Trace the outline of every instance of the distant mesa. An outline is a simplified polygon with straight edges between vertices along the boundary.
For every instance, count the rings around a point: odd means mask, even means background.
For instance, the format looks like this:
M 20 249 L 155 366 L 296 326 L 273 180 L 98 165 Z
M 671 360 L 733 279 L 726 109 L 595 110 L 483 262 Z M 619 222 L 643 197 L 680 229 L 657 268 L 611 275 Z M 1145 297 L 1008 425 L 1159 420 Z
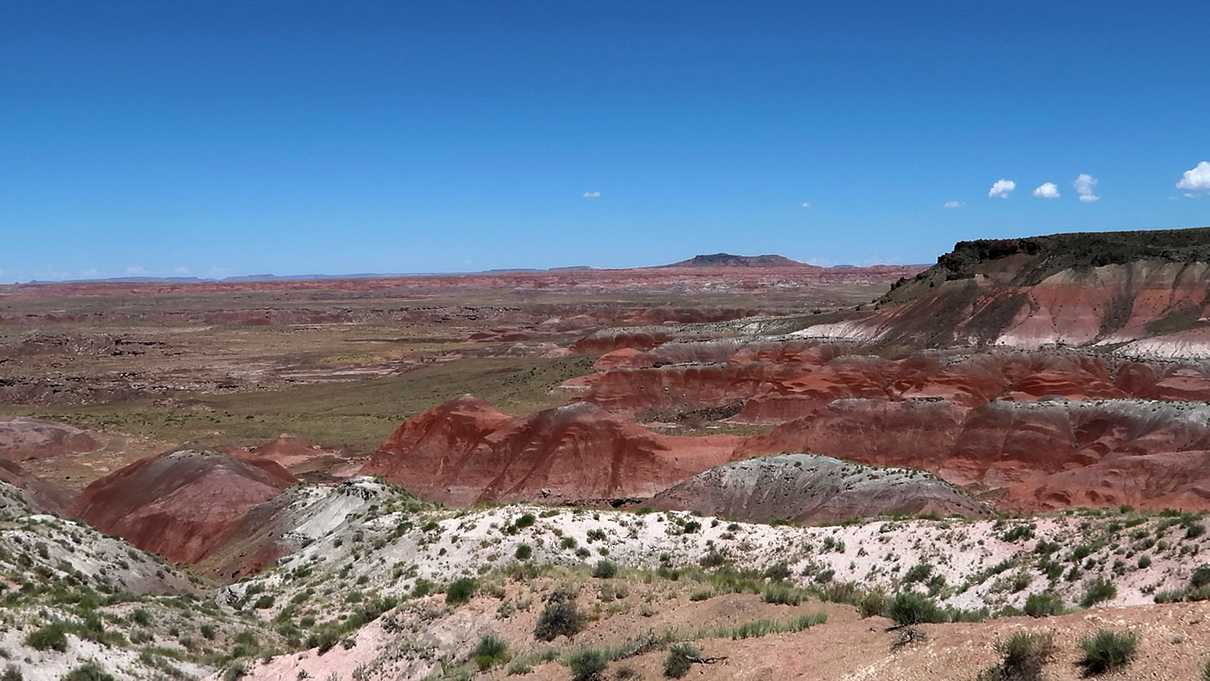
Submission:
M 728 267 L 743 268 L 807 267 L 811 266 L 783 256 L 771 254 L 751 256 L 737 255 L 726 253 L 696 255 L 689 259 L 663 266 L 670 268 L 684 268 L 689 267 L 712 268 Z

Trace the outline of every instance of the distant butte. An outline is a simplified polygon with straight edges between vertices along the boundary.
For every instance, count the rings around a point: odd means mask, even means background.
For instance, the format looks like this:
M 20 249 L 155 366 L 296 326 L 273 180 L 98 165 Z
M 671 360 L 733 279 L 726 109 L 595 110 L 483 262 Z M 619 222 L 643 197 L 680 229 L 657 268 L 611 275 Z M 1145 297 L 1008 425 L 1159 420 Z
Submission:
M 663 267 L 739 267 L 762 268 L 783 267 L 813 267 L 813 266 L 779 255 L 770 254 L 751 256 L 736 255 L 727 253 L 697 255 L 690 259 L 671 264 Z

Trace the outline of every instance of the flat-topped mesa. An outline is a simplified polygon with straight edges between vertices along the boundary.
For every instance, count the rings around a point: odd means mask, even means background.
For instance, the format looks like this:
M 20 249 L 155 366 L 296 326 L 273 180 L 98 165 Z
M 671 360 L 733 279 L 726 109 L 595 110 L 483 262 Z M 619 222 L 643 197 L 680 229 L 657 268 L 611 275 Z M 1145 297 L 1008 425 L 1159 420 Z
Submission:
M 120 536 L 139 548 L 156 553 L 173 562 L 194 563 L 204 558 L 221 543 L 226 532 L 252 508 L 275 497 L 297 480 L 284 469 L 270 460 L 248 460 L 222 452 L 204 450 L 180 449 L 138 461 L 94 482 L 85 488 L 73 506 L 73 514 L 101 531 Z
M 732 268 L 736 267 L 753 268 L 793 267 L 800 268 L 816 267 L 780 255 L 770 254 L 751 256 L 738 255 L 726 253 L 716 253 L 714 254 L 700 254 L 686 260 L 663 266 L 669 268 L 684 268 L 688 267 L 711 268 Z
M 554 503 L 614 502 L 648 497 L 696 473 L 727 461 L 740 439 L 732 436 L 679 437 L 657 434 L 592 404 L 576 403 L 518 418 L 509 417 L 476 397 L 466 396 L 436 407 L 402 424 L 374 455 L 361 472 L 380 476 L 424 498 L 454 504 L 470 504 L 481 501 L 539 500 Z
M 802 335 L 909 344 L 916 347 L 990 345 L 1036 348 L 1051 346 L 1095 347 L 1135 356 L 1210 357 L 1210 322 L 1207 318 L 1210 281 L 1210 228 L 1172 230 L 1065 234 L 1017 239 L 960 242 L 934 266 L 912 278 L 901 280 L 863 316 L 809 326 L 798 332 Z

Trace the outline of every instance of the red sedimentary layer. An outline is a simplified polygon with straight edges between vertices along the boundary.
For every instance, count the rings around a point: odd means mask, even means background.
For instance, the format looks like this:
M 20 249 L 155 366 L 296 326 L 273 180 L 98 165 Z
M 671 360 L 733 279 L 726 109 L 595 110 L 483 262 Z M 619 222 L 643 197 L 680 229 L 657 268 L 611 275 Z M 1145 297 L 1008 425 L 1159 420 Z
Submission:
M 812 451 L 867 464 L 906 466 L 928 470 L 953 483 L 998 492 L 1001 507 L 1031 510 L 1126 504 L 1142 508 L 1210 509 L 1210 408 L 1185 404 L 1127 400 L 1017 403 L 993 402 L 970 409 L 948 402 L 844 400 L 824 406 L 811 416 L 783 424 L 767 435 L 749 439 L 736 451 L 740 457 L 787 451 Z
M 842 353 L 836 347 L 802 342 L 760 343 L 744 346 L 724 341 L 704 343 L 671 343 L 646 351 L 630 348 L 607 353 L 597 361 L 598 372 L 568 384 L 582 391 L 584 399 L 618 412 L 693 410 L 744 402 L 738 421 L 779 422 L 801 417 L 834 400 L 846 398 L 901 399 L 937 396 L 970 408 L 994 400 L 1034 400 L 1046 397 L 1081 399 L 1137 398 L 1171 400 L 1210 399 L 1210 377 L 1198 366 L 1134 362 L 1107 363 L 1104 359 L 1073 353 L 992 352 L 950 362 L 938 354 L 918 354 L 895 360 Z
M 362 473 L 380 476 L 423 497 L 448 503 L 465 504 L 488 500 L 508 501 L 534 499 L 568 502 L 599 501 L 647 497 L 691 475 L 728 460 L 739 439 L 729 436 L 675 437 L 656 434 L 591 404 L 579 403 L 515 419 L 468 395 L 437 407 L 404 423 L 371 458 Z
M 75 503 L 73 513 L 99 530 L 120 536 L 138 547 L 158 554 L 173 562 L 192 563 L 201 560 L 220 544 L 225 533 L 253 507 L 277 496 L 282 490 L 296 482 L 295 478 L 271 460 L 247 461 L 222 452 L 179 450 L 140 460 L 90 484 Z

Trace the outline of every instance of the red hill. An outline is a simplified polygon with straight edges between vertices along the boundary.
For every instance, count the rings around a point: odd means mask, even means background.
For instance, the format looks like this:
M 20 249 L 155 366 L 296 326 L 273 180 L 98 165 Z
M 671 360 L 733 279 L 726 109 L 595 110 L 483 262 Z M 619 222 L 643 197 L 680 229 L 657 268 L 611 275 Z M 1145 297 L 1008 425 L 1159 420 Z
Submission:
M 120 536 L 139 548 L 156 553 L 173 562 L 192 563 L 199 561 L 215 548 L 227 530 L 240 520 L 249 509 L 276 496 L 283 490 L 296 482 L 295 478 L 277 464 L 269 460 L 249 461 L 225 453 L 183 449 L 140 460 L 90 484 L 82 493 L 73 510 L 76 515 L 101 531 Z
M 436 407 L 404 423 L 373 456 L 362 473 L 380 476 L 421 496 L 448 503 L 467 504 L 476 502 L 537 499 L 555 502 L 613 501 L 648 497 L 694 474 L 728 460 L 739 439 L 730 436 L 682 437 L 659 435 L 592 404 L 576 403 L 523 418 L 511 418 L 475 397 L 467 396 Z

